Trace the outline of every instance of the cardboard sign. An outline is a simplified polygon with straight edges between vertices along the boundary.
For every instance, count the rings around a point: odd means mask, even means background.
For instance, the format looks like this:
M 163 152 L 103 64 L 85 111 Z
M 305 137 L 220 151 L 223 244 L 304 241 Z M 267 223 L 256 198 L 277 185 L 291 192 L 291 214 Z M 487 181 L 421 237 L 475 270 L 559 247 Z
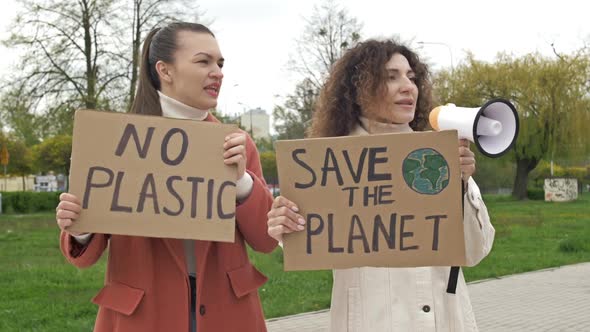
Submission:
M 83 211 L 71 230 L 79 232 L 85 232 L 233 242 L 235 226 L 235 188 L 236 172 L 235 167 L 225 166 L 223 160 L 223 145 L 225 136 L 236 130 L 235 126 L 160 117 L 92 111 L 77 111 L 75 116 L 70 178 L 70 191 L 80 199 Z
M 363 136 L 280 141 L 276 143 L 277 164 L 282 195 L 297 204 L 306 221 L 305 230 L 284 235 L 284 270 L 312 270 L 368 266 L 381 267 L 449 266 L 465 264 L 465 254 L 461 204 L 461 183 L 457 131 L 443 131 Z

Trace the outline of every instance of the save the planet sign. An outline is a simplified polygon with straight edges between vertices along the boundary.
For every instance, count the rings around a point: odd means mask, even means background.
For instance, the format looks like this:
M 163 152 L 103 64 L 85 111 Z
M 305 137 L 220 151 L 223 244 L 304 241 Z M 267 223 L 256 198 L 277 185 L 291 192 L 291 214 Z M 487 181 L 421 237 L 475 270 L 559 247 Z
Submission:
M 277 164 L 282 195 L 296 203 L 306 221 L 305 230 L 284 235 L 284 270 L 311 270 L 367 266 L 380 267 L 455 266 L 465 265 L 465 252 L 463 234 L 461 190 L 457 131 L 442 131 L 348 137 L 326 138 L 280 141 L 276 143 Z

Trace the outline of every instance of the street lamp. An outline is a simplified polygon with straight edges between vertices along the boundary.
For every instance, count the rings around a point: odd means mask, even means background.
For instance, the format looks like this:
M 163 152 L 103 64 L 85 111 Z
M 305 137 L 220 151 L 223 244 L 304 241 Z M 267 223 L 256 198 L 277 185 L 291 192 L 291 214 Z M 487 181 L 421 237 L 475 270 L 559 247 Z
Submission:
M 450 55 L 451 65 L 451 71 L 454 72 L 454 68 L 452 51 L 451 47 L 447 44 L 442 42 L 434 42 L 418 41 L 417 43 L 421 45 L 441 45 L 447 47 L 448 50 Z

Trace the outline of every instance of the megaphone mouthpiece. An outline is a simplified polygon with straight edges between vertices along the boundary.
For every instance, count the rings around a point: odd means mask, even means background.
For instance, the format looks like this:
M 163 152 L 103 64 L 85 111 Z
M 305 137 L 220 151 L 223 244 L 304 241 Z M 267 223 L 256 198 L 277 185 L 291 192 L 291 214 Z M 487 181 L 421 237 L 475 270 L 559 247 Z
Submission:
M 441 106 L 438 106 L 431 111 L 429 115 L 429 121 L 432 128 L 437 131 L 440 131 L 440 128 L 438 122 L 438 118 L 441 108 Z

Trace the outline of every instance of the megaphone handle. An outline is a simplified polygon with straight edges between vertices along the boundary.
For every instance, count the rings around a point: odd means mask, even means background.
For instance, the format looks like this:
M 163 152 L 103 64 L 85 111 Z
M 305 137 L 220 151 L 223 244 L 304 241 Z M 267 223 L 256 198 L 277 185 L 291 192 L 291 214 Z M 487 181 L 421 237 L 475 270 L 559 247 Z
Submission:
M 458 279 L 460 268 L 459 266 L 452 266 L 450 270 L 449 279 L 446 293 L 455 294 L 456 290 Z
M 459 266 L 452 266 L 450 270 L 449 279 L 447 288 L 446 292 L 451 294 L 455 294 L 457 285 L 460 268 Z M 462 217 L 464 217 L 464 208 L 465 186 L 465 182 L 462 178 L 461 183 L 461 191 L 462 213 Z

